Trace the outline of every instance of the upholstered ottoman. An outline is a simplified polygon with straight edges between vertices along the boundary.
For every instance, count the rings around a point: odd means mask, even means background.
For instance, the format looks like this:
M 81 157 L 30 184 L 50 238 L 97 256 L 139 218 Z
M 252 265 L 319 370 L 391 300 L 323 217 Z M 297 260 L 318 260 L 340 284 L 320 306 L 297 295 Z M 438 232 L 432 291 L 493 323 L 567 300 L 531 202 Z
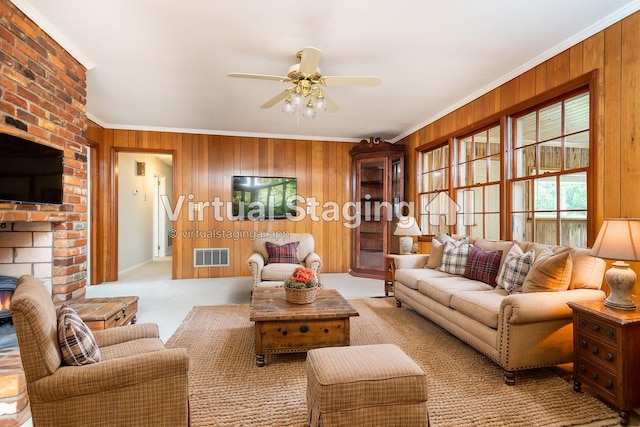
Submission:
M 392 344 L 318 348 L 307 351 L 306 367 L 307 371 L 307 400 L 310 422 L 310 426 L 427 426 L 427 392 L 426 375 L 423 369 L 399 348 Z

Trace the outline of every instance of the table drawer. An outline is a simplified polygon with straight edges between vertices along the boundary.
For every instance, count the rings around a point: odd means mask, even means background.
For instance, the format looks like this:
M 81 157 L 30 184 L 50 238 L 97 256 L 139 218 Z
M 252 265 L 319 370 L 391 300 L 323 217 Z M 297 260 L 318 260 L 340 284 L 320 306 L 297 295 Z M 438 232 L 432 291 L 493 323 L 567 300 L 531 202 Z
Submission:
M 577 342 L 576 355 L 587 359 L 600 361 L 602 365 L 607 366 L 610 370 L 615 372 L 618 360 L 618 352 L 617 348 L 609 344 L 606 340 L 598 339 L 589 335 L 578 332 L 577 337 Z
M 334 319 L 328 320 L 287 321 L 273 322 L 266 322 L 260 325 L 261 340 L 264 353 L 274 352 L 278 352 L 286 350 L 291 351 L 306 351 L 306 349 L 313 347 L 318 347 L 342 345 L 348 345 L 347 338 L 349 333 L 348 328 L 348 324 L 345 319 Z
M 578 333 L 589 333 L 603 338 L 613 345 L 617 345 L 617 335 L 616 326 L 604 321 L 582 313 L 579 313 L 577 317 L 577 324 L 576 326 Z
M 589 360 L 579 356 L 577 356 L 574 368 L 575 379 L 595 389 L 597 393 L 604 395 L 613 402 L 619 402 L 619 390 L 618 379 L 615 374 L 601 367 Z

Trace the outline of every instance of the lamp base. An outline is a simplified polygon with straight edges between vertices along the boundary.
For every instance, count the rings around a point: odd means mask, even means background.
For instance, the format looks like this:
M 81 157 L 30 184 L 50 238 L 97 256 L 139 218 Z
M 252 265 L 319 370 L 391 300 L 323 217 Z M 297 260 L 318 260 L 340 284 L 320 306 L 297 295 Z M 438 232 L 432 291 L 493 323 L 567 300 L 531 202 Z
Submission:
M 636 306 L 631 297 L 631 293 L 636 281 L 636 273 L 630 268 L 628 264 L 621 261 L 615 261 L 605 275 L 606 281 L 609 286 L 611 292 L 604 302 L 605 306 L 616 309 L 625 310 L 635 310 Z
M 413 238 L 408 236 L 403 236 L 399 238 L 399 254 L 403 255 L 410 254 L 413 247 Z

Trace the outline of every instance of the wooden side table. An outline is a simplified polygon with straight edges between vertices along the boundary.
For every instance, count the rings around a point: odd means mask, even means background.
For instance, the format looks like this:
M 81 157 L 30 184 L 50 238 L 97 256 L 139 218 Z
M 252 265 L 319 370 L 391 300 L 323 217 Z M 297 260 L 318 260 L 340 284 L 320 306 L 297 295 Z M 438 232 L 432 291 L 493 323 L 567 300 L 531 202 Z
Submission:
M 138 296 L 121 297 L 87 298 L 70 302 L 68 304 L 75 309 L 78 314 L 91 330 L 101 330 L 136 322 L 136 317 L 138 305 Z
M 634 408 L 640 406 L 640 365 L 637 361 L 637 356 L 640 352 L 640 311 L 637 309 L 633 311 L 618 310 L 607 307 L 602 303 L 583 303 L 569 302 L 568 304 L 573 310 L 574 360 L 573 376 L 574 380 L 574 391 L 580 392 L 582 384 L 588 385 L 595 393 L 620 409 L 620 424 L 626 427 L 629 423 L 630 411 Z
M 419 269 L 423 267 L 429 255 L 425 254 L 384 254 L 385 279 L 384 284 L 385 296 L 389 296 L 389 294 L 394 292 L 395 271 L 401 261 L 407 261 L 402 263 L 404 266 L 400 268 L 415 268 L 416 264 L 420 264 Z

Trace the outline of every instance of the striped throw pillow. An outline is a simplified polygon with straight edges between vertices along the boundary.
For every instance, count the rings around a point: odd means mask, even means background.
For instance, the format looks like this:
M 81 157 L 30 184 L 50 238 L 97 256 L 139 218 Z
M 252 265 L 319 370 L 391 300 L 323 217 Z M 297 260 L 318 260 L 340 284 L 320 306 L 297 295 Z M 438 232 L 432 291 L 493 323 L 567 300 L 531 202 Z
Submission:
M 467 264 L 464 274 L 465 277 L 473 280 L 478 280 L 495 287 L 502 254 L 502 250 L 490 251 L 486 251 L 476 246 L 472 246 L 468 256 Z
M 505 289 L 510 294 L 522 292 L 522 286 L 534 262 L 535 254 L 534 249 L 522 254 L 509 253 L 503 267 L 503 273 L 501 281 L 499 281 L 499 285 Z
M 463 275 L 466 268 L 468 256 L 471 244 L 461 244 L 457 246 L 450 242 L 446 242 L 444 248 L 441 266 L 437 270 L 452 274 Z
M 284 263 L 299 264 L 297 249 L 300 242 L 293 242 L 281 245 L 275 244 L 270 242 L 266 242 L 266 247 L 268 255 L 268 259 L 266 264 L 277 263 Z
M 73 308 L 64 303 L 59 309 L 58 320 L 58 339 L 61 352 L 64 361 L 69 365 L 79 366 L 99 362 L 101 359 L 101 354 L 97 343 L 91 331 Z

